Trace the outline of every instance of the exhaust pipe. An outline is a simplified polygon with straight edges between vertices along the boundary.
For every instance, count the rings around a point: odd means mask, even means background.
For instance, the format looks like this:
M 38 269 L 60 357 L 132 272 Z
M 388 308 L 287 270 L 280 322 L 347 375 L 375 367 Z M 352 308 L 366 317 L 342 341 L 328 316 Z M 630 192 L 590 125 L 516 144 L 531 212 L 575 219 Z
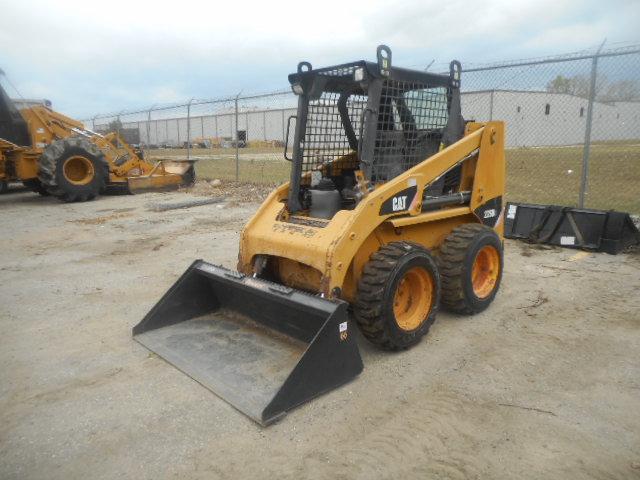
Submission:
M 197 259 L 133 330 L 134 339 L 191 377 L 260 424 L 267 425 L 279 419 L 289 410 L 351 380 L 362 371 L 363 366 L 354 335 L 347 318 L 347 303 L 340 301 L 329 301 L 282 285 L 251 277 Z

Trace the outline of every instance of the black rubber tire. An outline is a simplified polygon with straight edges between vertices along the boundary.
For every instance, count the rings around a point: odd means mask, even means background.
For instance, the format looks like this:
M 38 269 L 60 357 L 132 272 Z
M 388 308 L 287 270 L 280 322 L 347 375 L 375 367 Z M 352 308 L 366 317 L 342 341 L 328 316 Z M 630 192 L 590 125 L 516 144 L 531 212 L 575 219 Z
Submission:
M 46 188 L 42 184 L 38 178 L 23 180 L 23 185 L 27 188 L 33 192 L 37 193 L 42 196 L 48 196 L 50 195 Z
M 479 224 L 464 224 L 454 229 L 447 237 L 440 247 L 438 258 L 438 262 L 442 284 L 442 292 L 441 303 L 444 308 L 455 313 L 469 315 L 481 312 L 487 308 L 494 299 L 499 289 L 503 270 L 503 246 L 499 237 L 492 228 Z M 486 298 L 478 298 L 474 292 L 471 275 L 474 262 L 479 249 L 490 244 L 497 249 L 499 256 L 499 273 L 493 289 Z
M 428 250 L 417 244 L 406 242 L 393 242 L 382 247 L 372 255 L 370 260 L 365 266 L 359 283 L 353 310 L 357 322 L 364 336 L 371 342 L 385 350 L 402 350 L 416 344 L 426 334 L 433 323 L 437 314 L 440 294 L 440 279 L 436 261 Z M 400 328 L 393 313 L 393 305 L 397 284 L 403 277 L 405 272 L 416 266 L 423 267 L 431 276 L 434 285 L 433 302 L 428 315 L 416 329 L 409 331 Z
M 84 137 L 71 137 L 66 139 L 56 140 L 45 149 L 39 160 L 39 180 L 49 193 L 59 199 L 66 202 L 78 202 L 91 200 L 98 196 L 105 190 L 109 175 L 109 165 L 102 151 L 94 144 Z M 92 180 L 84 186 L 71 183 L 64 176 L 63 167 L 64 161 L 72 155 L 80 155 L 85 157 L 93 164 L 94 176 Z

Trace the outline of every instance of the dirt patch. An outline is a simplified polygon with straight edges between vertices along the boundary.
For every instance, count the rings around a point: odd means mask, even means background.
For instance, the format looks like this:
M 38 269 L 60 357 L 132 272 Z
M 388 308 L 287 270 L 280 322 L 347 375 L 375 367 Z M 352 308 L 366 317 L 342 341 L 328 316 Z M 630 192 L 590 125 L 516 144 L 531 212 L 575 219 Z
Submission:
M 227 198 L 236 205 L 251 203 L 262 202 L 276 186 L 275 184 L 267 184 L 236 182 L 223 180 L 218 184 L 212 180 L 198 180 L 195 185 L 184 190 L 192 195 L 211 196 L 219 196 Z
M 135 209 L 123 209 L 126 211 L 120 213 L 116 212 L 109 215 L 103 216 L 99 216 L 92 218 L 83 218 L 71 220 L 68 220 L 68 222 L 73 223 L 77 223 L 87 225 L 100 225 L 113 220 L 124 218 L 133 216 L 130 212 Z
M 107 209 L 100 209 L 96 210 L 96 213 L 103 213 L 107 212 L 118 213 L 130 212 L 136 210 L 136 207 L 129 207 L 127 208 Z

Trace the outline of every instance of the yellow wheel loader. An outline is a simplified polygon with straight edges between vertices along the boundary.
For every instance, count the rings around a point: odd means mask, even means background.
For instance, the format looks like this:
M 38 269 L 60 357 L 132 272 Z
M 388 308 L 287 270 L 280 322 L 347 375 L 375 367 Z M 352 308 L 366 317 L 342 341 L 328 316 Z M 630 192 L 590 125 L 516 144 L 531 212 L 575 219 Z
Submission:
M 166 189 L 192 184 L 195 180 L 193 161 L 160 160 L 152 162 L 144 160 L 142 152 L 131 147 L 115 133 L 101 135 L 86 129 L 82 123 L 54 111 L 44 104 L 18 109 L 0 85 L 0 193 L 7 191 L 9 183 L 19 181 L 32 190 L 42 195 L 52 195 L 66 202 L 91 200 L 103 193 L 129 192 L 134 193 L 145 190 Z
M 379 46 L 377 62 L 361 61 L 318 69 L 303 61 L 288 79 L 298 98 L 297 114 L 288 120 L 296 125 L 291 153 L 285 145 L 285 156 L 292 160 L 290 182 L 273 191 L 246 225 L 241 237 L 237 272 L 197 260 L 132 331 L 135 339 L 263 425 L 274 421 L 290 409 L 354 378 L 363 368 L 356 340 L 356 325 L 364 338 L 386 350 L 402 350 L 417 344 L 432 325 L 440 307 L 462 314 L 478 313 L 488 307 L 499 289 L 503 264 L 504 129 L 502 122 L 464 123 L 460 105 L 460 63 L 452 61 L 449 76 L 393 67 L 389 47 Z

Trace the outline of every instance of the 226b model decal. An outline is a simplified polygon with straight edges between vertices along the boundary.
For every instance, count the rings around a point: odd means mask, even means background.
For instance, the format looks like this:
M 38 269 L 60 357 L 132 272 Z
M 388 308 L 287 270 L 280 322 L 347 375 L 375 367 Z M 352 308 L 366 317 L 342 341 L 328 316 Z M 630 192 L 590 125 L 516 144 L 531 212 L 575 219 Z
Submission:
M 499 196 L 489 200 L 475 209 L 474 213 L 483 224 L 492 228 L 494 228 L 498 222 L 500 218 L 502 210 L 502 197 Z
M 385 215 L 393 213 L 403 212 L 409 210 L 417 192 L 417 186 L 414 185 L 397 193 L 385 201 L 381 206 L 379 215 Z

